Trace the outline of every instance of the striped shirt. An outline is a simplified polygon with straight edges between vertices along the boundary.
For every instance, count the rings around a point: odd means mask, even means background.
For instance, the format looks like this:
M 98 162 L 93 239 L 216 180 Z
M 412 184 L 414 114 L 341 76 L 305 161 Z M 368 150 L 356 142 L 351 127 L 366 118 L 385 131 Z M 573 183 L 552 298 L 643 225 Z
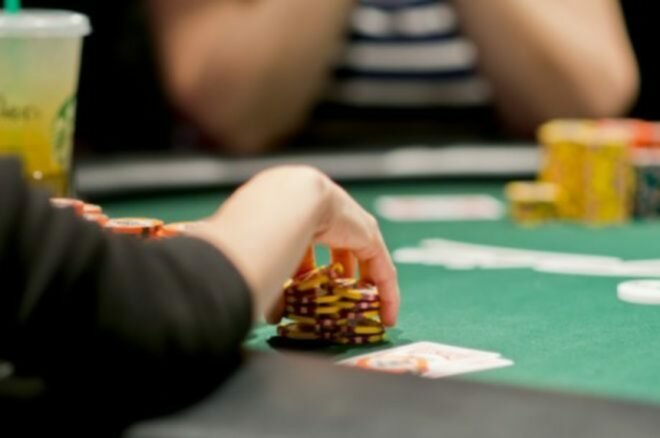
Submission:
M 453 5 L 447 0 L 359 0 L 351 18 L 348 44 L 340 57 L 326 100 L 331 103 L 360 107 L 402 108 L 457 107 L 485 105 L 490 102 L 490 91 L 487 83 L 476 70 L 477 54 L 475 46 L 459 32 L 459 24 Z

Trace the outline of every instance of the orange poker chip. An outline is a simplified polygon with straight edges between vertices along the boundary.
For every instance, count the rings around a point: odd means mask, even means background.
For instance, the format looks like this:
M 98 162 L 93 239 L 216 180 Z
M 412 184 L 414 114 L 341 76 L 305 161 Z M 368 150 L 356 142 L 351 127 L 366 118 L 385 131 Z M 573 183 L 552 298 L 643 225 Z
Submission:
M 109 219 L 105 214 L 99 212 L 97 213 L 84 213 L 82 217 L 83 217 L 83 219 L 87 221 L 94 222 L 102 226 L 106 225 Z
M 82 215 L 84 211 L 84 207 L 85 203 L 81 200 L 70 198 L 50 198 L 50 203 L 53 207 L 60 208 L 72 208 L 77 215 Z
M 86 214 L 100 214 L 102 213 L 102 209 L 99 205 L 84 203 L 83 209 L 83 213 Z
M 163 226 L 163 221 L 151 218 L 118 218 L 116 219 L 111 219 L 105 224 L 105 228 L 117 234 L 131 235 L 146 238 L 157 237 Z

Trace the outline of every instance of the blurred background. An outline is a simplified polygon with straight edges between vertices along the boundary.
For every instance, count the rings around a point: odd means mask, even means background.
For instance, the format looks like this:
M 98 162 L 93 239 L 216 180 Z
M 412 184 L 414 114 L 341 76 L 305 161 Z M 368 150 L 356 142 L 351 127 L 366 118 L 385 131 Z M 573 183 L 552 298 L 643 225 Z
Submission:
M 211 154 L 221 159 L 229 154 L 172 105 L 164 89 L 162 76 L 159 70 L 147 2 L 131 0 L 116 0 L 111 2 L 65 0 L 57 2 L 57 7 L 80 11 L 90 15 L 94 32 L 85 42 L 79 95 L 75 154 L 79 163 L 98 162 L 98 157 L 112 157 L 166 152 Z M 368 111 L 321 103 L 314 108 L 306 127 L 284 142 L 285 146 L 268 151 L 267 156 L 294 153 L 332 153 L 362 150 L 380 151 L 404 145 L 490 144 L 494 142 L 534 143 L 533 135 L 513 137 L 501 128 L 494 111 L 486 105 L 469 105 L 459 108 L 438 108 L 420 110 L 374 109 Z M 652 2 L 620 2 L 639 66 L 642 81 L 639 95 L 627 116 L 649 119 L 660 119 L 660 69 L 655 48 L 657 43 L 656 29 L 660 6 Z M 25 0 L 26 7 L 54 7 L 51 1 Z

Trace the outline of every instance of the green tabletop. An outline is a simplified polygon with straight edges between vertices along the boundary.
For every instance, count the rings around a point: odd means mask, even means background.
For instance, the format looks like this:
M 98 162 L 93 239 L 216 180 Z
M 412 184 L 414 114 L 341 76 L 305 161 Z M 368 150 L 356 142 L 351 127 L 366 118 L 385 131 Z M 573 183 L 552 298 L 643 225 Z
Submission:
M 398 266 L 402 296 L 402 305 L 398 326 L 389 331 L 390 343 L 373 348 L 383 348 L 424 340 L 500 352 L 515 362 L 515 366 L 462 376 L 462 378 L 660 403 L 660 306 L 642 306 L 623 303 L 616 298 L 616 285 L 624 279 L 540 273 L 527 269 L 479 270 L 454 271 L 438 266 L 403 264 Z M 660 258 L 660 223 L 635 223 L 624 226 L 598 229 L 568 224 L 556 224 L 535 228 L 521 228 L 506 220 L 496 221 L 395 223 L 381 219 L 381 226 L 390 249 L 416 245 L 424 238 L 439 237 L 466 242 L 530 249 L 615 256 L 627 259 Z M 140 215 L 158 217 L 168 221 L 195 219 L 211 213 L 227 193 L 206 193 L 133 199 L 103 204 L 110 216 Z M 501 197 L 502 185 L 498 183 L 462 183 L 440 182 L 388 183 L 348 186 L 349 192 L 371 211 L 378 195 L 405 194 L 450 194 L 485 193 Z M 246 342 L 249 348 L 272 350 L 267 341 L 275 332 L 274 327 L 260 323 Z M 371 351 L 367 348 L 331 348 L 316 351 L 339 359 Z

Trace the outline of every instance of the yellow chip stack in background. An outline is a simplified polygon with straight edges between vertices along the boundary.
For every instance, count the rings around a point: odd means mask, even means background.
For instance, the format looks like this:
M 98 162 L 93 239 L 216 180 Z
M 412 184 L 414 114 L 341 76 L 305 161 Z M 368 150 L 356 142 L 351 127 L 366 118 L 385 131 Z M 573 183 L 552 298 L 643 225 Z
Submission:
M 534 225 L 556 219 L 558 215 L 558 197 L 559 191 L 557 186 L 553 183 L 529 181 L 516 181 L 507 184 L 505 190 L 506 195 L 509 202 L 509 210 L 511 218 L 519 224 L 528 225 Z
M 538 132 L 538 137 L 543 149 L 543 162 L 539 180 L 543 182 L 555 184 L 557 188 L 557 211 L 560 218 L 567 219 L 579 220 L 584 206 L 582 173 L 584 145 L 588 140 L 594 128 L 594 122 L 589 120 L 555 120 L 542 125 Z
M 608 225 L 624 223 L 630 218 L 634 183 L 631 155 L 631 146 L 632 136 L 631 127 L 623 123 L 604 123 L 592 132 L 590 141 L 584 145 L 583 161 L 581 177 L 583 182 L 582 194 L 584 202 L 580 218 L 585 223 L 592 225 Z
M 634 175 L 632 163 L 632 149 L 647 123 L 635 120 L 566 120 L 552 120 L 538 129 L 538 138 L 543 148 L 543 163 L 538 178 L 541 183 L 553 184 L 556 188 L 556 216 L 560 219 L 598 226 L 620 224 L 630 219 L 634 195 Z M 542 208 L 540 204 L 527 203 L 516 201 L 507 193 L 511 203 L 512 216 L 517 222 L 528 223 L 537 215 L 539 220 L 550 207 Z M 522 190 L 519 185 L 518 189 L 507 189 L 513 193 L 532 193 L 530 186 Z

